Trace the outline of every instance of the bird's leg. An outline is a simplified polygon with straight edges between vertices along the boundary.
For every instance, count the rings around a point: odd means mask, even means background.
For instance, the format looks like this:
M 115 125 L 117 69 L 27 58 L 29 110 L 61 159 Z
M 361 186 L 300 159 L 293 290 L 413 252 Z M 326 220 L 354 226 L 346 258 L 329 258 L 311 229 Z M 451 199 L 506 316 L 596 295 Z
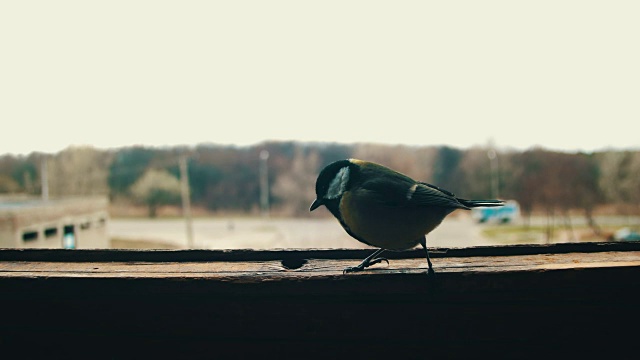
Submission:
M 376 256 L 380 255 L 385 249 L 378 249 L 373 253 L 366 258 L 357 266 L 344 269 L 343 273 L 345 273 L 361 271 L 372 265 L 385 261 L 389 265 L 389 261 L 385 258 Z
M 432 264 L 430 260 L 428 249 L 426 245 L 426 236 L 420 240 L 420 243 L 425 251 L 428 264 L 428 274 L 431 275 L 435 275 L 435 273 L 433 269 Z

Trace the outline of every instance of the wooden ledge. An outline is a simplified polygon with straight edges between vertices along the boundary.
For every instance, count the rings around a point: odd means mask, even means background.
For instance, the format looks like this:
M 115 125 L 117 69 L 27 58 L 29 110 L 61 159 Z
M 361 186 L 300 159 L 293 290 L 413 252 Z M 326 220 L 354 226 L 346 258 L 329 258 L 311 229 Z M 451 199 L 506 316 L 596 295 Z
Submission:
M 171 278 L 250 282 L 258 282 L 272 279 L 291 280 L 373 276 L 385 276 L 426 273 L 427 265 L 421 249 L 402 252 L 385 252 L 390 264 L 381 263 L 359 273 L 342 274 L 344 268 L 356 265 L 373 250 L 366 249 L 308 250 L 274 250 L 266 251 L 232 250 L 106 250 L 16 249 L 1 249 L 0 254 L 0 278 L 65 278 Z M 499 246 L 445 249 L 439 247 L 430 250 L 437 275 L 458 273 L 465 274 L 502 273 L 567 269 L 625 267 L 640 267 L 640 243 L 566 243 L 568 244 Z
M 373 249 L 284 249 L 262 250 L 257 251 L 245 249 L 221 250 L 174 250 L 84 249 L 69 250 L 63 249 L 0 249 L 0 261 L 35 261 L 58 262 L 102 262 L 113 261 L 130 262 L 134 261 L 155 262 L 197 262 L 220 261 L 269 261 L 273 260 L 292 261 L 311 258 L 318 259 L 362 259 L 372 253 Z M 503 256 L 571 253 L 586 253 L 640 251 L 640 242 L 587 242 L 583 243 L 564 243 L 544 245 L 533 244 L 500 246 L 486 246 L 455 248 L 430 248 L 430 253 L 433 258 L 452 257 Z M 422 249 L 417 248 L 412 250 L 399 252 L 386 251 L 383 255 L 389 259 L 400 259 L 421 258 L 425 255 Z
M 517 246 L 452 249 L 432 249 L 436 277 L 426 276 L 426 263 L 420 250 L 387 254 L 391 264 L 380 264 L 360 273 L 342 274 L 343 268 L 356 265 L 372 250 L 205 251 L 201 250 L 0 250 L 0 307 L 5 310 L 0 325 L 0 343 L 5 351 L 19 350 L 25 358 L 50 358 L 52 349 L 66 349 L 65 358 L 195 358 L 255 358 L 259 357 L 332 358 L 567 358 L 627 358 L 628 352 L 635 352 L 636 332 L 626 329 L 640 322 L 640 243 L 587 243 L 534 246 Z M 62 348 L 71 338 L 74 346 Z
M 252 278 L 256 282 L 272 279 L 284 280 L 288 279 L 297 280 L 315 278 L 355 277 L 427 273 L 427 262 L 421 258 L 414 259 L 391 258 L 388 264 L 379 264 L 359 273 L 342 274 L 344 268 L 357 265 L 362 259 L 353 256 L 343 257 L 352 253 L 330 252 L 335 258 L 330 258 L 324 251 L 299 253 L 284 252 L 280 259 L 250 261 L 238 259 L 234 261 L 211 260 L 207 261 L 107 261 L 111 252 L 105 251 L 100 253 L 103 258 L 98 261 L 70 261 L 66 253 L 67 261 L 23 260 L 0 261 L 0 278 L 74 277 L 95 278 L 157 278 L 204 279 L 226 281 L 240 281 L 245 283 Z M 433 263 L 438 275 L 456 273 L 476 274 L 491 273 L 507 273 L 517 271 L 541 271 L 565 269 L 624 267 L 640 267 L 640 251 L 607 251 L 584 253 L 577 252 L 522 255 L 433 257 Z M 55 256 L 57 252 L 48 252 L 48 256 Z M 73 255 L 82 255 L 80 250 Z

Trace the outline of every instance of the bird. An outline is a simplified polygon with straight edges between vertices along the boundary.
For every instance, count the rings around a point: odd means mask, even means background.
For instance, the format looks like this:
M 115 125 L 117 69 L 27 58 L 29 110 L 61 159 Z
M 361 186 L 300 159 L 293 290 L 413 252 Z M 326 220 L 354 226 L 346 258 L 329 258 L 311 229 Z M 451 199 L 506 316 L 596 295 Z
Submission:
M 321 206 L 326 207 L 350 236 L 361 242 L 377 249 L 357 266 L 345 268 L 343 274 L 360 271 L 380 262 L 390 263 L 386 258 L 380 256 L 385 250 L 396 251 L 408 250 L 420 244 L 424 250 L 428 266 L 428 275 L 435 275 L 426 244 L 426 235 L 439 226 L 446 216 L 458 209 L 469 210 L 476 207 L 491 207 L 505 205 L 503 200 L 468 200 L 457 197 L 451 192 L 437 186 L 416 180 L 402 173 L 378 163 L 351 158 L 334 161 L 323 168 L 318 175 L 315 186 L 316 198 L 308 210 L 313 211 Z

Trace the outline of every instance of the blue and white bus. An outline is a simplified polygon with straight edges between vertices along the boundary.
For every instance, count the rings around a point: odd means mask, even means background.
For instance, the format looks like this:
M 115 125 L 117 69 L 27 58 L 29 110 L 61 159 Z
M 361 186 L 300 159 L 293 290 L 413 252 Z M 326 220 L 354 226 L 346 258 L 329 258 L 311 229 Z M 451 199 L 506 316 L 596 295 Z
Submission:
M 513 200 L 506 201 L 504 206 L 498 207 L 480 207 L 472 209 L 472 218 L 480 223 L 496 222 L 499 223 L 509 223 L 520 217 L 520 209 L 518 203 Z

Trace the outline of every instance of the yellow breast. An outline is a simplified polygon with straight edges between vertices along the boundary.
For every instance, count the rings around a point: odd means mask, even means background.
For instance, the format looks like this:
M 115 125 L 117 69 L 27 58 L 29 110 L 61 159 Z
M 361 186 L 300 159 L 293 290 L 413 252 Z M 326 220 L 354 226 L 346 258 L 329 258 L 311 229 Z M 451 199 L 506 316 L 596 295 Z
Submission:
M 423 236 L 439 225 L 446 214 L 443 209 L 435 207 L 428 207 L 386 206 L 370 200 L 361 193 L 349 191 L 343 194 L 340 204 L 340 211 L 343 221 L 349 228 L 351 232 L 373 246 L 393 250 L 403 250 L 411 248 L 417 245 Z

